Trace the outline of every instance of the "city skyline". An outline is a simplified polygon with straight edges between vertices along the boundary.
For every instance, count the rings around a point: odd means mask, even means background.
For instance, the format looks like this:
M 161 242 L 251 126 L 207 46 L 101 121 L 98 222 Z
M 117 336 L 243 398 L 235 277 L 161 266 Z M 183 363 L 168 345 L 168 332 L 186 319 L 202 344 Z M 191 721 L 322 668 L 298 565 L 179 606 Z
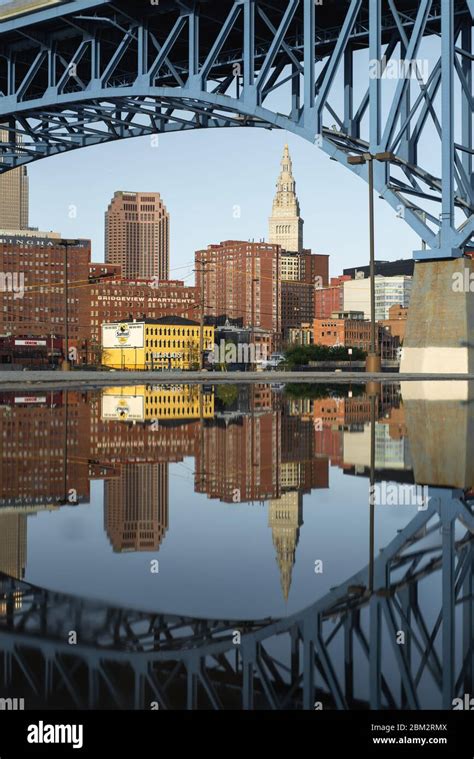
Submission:
M 194 252 L 207 246 L 210 240 L 259 240 L 268 238 L 268 218 L 271 213 L 279 160 L 287 142 L 293 159 L 293 171 L 298 184 L 301 212 L 305 220 L 305 243 L 313 252 L 331 254 L 333 274 L 368 259 L 367 197 L 357 177 L 347 176 L 343 168 L 330 161 L 326 156 L 292 135 L 273 133 L 262 135 L 256 130 L 234 130 L 231 139 L 225 129 L 208 133 L 196 133 L 181 136 L 169 135 L 160 136 L 157 148 L 148 139 L 139 138 L 116 145 L 106 145 L 89 149 L 91 156 L 101 152 L 102 169 L 96 183 L 93 202 L 86 187 L 88 180 L 87 165 L 80 161 L 81 152 L 54 158 L 56 180 L 64 177 L 65 187 L 55 183 L 51 186 L 41 164 L 30 166 L 30 223 L 41 228 L 57 229 L 66 237 L 82 237 L 92 240 L 92 261 L 104 261 L 103 214 L 117 188 L 124 187 L 131 191 L 153 191 L 161 194 L 173 224 L 170 242 L 170 277 L 185 278 L 189 285 L 192 274 Z M 376 205 L 379 236 L 377 258 L 384 259 L 410 258 L 419 240 L 384 203 Z M 334 240 L 333 230 L 338 228 L 338 210 L 344 204 L 354 223 L 344 226 L 351 231 L 350 236 Z M 198 160 L 195 151 L 199 154 L 200 171 L 190 171 L 195 181 L 189 182 L 189 168 Z M 203 179 L 201 163 L 205 165 L 206 192 L 201 192 Z M 77 180 L 73 186 L 65 179 L 73 171 Z M 209 201 L 208 187 L 216 187 L 216 192 Z M 156 179 L 155 160 L 163 175 Z M 238 159 L 239 172 L 230 166 Z M 124 162 L 129 167 L 125 176 L 123 170 Z M 312 182 L 315 176 L 320 178 L 320 184 Z M 335 181 L 339 172 L 341 183 Z

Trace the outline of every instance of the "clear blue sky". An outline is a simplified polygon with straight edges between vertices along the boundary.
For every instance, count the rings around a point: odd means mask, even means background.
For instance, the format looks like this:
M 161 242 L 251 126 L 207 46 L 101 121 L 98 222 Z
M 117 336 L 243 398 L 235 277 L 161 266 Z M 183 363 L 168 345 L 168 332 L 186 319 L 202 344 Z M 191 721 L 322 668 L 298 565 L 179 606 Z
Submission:
M 188 275 L 187 283 L 192 281 L 192 263 L 195 250 L 225 239 L 265 239 L 283 146 L 289 142 L 305 228 L 304 241 L 314 252 L 329 253 L 331 275 L 337 275 L 347 266 L 366 263 L 368 256 L 367 188 L 363 181 L 329 158 L 315 146 L 286 132 L 247 128 L 213 129 L 176 134 L 160 135 L 158 147 L 153 147 L 148 136 L 75 151 L 30 165 L 30 224 L 45 230 L 57 230 L 65 236 L 91 238 L 93 247 L 93 260 L 103 260 L 104 242 L 104 213 L 115 190 L 160 191 L 171 215 L 171 276 L 178 278 Z M 418 238 L 384 201 L 376 201 L 377 257 L 389 259 L 412 256 L 412 251 L 420 247 Z M 234 218 L 234 206 L 241 206 L 241 219 Z M 71 205 L 77 208 L 76 218 L 69 217 Z

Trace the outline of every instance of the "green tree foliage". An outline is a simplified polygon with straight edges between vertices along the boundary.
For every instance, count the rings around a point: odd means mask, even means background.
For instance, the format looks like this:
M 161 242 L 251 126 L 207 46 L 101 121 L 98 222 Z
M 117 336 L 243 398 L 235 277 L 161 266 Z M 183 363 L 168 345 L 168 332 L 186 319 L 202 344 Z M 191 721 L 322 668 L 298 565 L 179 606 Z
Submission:
M 237 385 L 224 384 L 226 385 L 218 385 L 216 392 L 217 397 L 225 406 L 229 406 L 233 404 L 236 400 L 238 396 L 239 391 Z
M 353 348 L 352 357 L 348 352 L 348 347 L 340 346 L 334 347 L 330 347 L 319 345 L 310 345 L 306 346 L 293 346 L 287 349 L 285 355 L 285 362 L 289 368 L 300 366 L 307 366 L 309 362 L 328 361 L 356 361 L 365 359 L 366 354 L 361 348 Z

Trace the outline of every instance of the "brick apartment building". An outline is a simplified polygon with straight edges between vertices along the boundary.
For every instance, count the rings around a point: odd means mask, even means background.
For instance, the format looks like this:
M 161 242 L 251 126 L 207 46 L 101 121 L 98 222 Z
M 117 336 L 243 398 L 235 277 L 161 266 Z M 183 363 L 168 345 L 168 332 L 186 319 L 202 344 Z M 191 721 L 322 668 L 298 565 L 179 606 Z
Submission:
M 280 249 L 278 245 L 237 241 L 226 241 L 196 252 L 196 285 L 199 299 L 204 303 L 205 314 L 212 320 L 220 321 L 224 318 L 237 322 L 243 327 L 259 328 L 271 331 L 278 339 L 281 329 L 281 288 L 279 275 L 280 257 Z
M 365 320 L 361 312 L 335 313 L 329 318 L 315 319 L 313 323 L 313 344 L 331 347 L 341 346 L 359 348 L 368 353 L 370 349 L 371 326 L 369 320 Z M 376 348 L 381 350 L 382 358 L 396 358 L 400 340 L 398 336 L 393 336 L 388 329 L 378 322 L 376 333 Z
M 171 280 L 150 282 L 146 281 L 119 280 L 98 282 L 90 288 L 90 298 L 91 320 L 90 336 L 93 345 L 98 345 L 101 337 L 101 324 L 108 323 L 148 319 L 158 319 L 164 316 L 175 316 L 197 321 L 199 315 L 196 288 L 187 286 L 181 280 Z
M 65 338 L 65 271 L 66 251 L 63 240 L 57 235 L 38 233 L 36 237 L 30 233 L 0 236 L 0 335 L 44 337 L 50 340 L 58 337 Z M 91 251 L 89 240 L 79 240 L 68 246 L 67 280 L 69 285 L 68 304 L 68 318 L 69 346 L 77 349 L 79 355 L 85 350 L 90 334 L 90 309 L 88 299 L 88 282 Z

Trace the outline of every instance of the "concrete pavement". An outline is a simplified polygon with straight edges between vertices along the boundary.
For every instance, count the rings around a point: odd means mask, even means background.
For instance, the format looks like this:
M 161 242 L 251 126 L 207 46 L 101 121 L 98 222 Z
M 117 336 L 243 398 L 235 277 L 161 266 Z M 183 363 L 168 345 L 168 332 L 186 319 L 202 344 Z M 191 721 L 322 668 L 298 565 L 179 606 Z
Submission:
M 370 381 L 389 382 L 424 381 L 428 382 L 451 381 L 474 381 L 474 374 L 414 374 L 388 373 L 370 374 L 362 372 L 244 372 L 146 372 L 42 371 L 0 371 L 0 391 L 16 391 L 20 389 L 45 388 L 55 389 L 74 388 L 91 388 L 136 385 L 205 384 L 221 384 L 252 383 L 266 384 L 295 383 L 352 383 L 363 384 Z

